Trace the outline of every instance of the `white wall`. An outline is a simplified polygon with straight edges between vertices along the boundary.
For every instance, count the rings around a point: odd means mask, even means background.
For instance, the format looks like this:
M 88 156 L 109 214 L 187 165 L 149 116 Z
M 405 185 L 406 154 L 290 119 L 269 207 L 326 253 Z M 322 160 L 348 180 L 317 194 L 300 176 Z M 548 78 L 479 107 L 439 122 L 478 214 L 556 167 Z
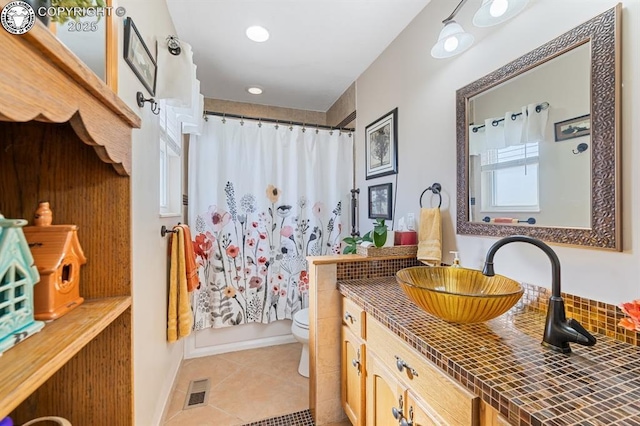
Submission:
M 122 57 L 123 30 L 120 24 L 119 37 L 118 95 L 142 118 L 142 128 L 133 131 L 132 191 L 133 257 L 133 328 L 135 425 L 158 425 L 176 373 L 182 359 L 183 343 L 167 344 L 166 339 L 167 291 L 167 239 L 160 236 L 160 226 L 170 227 L 181 221 L 182 217 L 160 219 L 158 214 L 159 198 L 158 180 L 159 172 L 158 117 L 152 114 L 148 105 L 142 110 L 136 105 L 135 94 L 141 90 L 147 98 L 149 95 Z M 118 5 L 127 9 L 127 16 L 131 17 L 154 56 L 156 51 L 154 37 L 159 36 L 163 38 L 170 34 L 176 34 L 164 0 L 119 0 Z
M 499 26 L 487 28 L 476 28 L 470 23 L 478 2 L 467 2 L 455 19 L 476 37 L 476 43 L 469 50 L 454 58 L 435 60 L 429 54 L 442 26 L 441 21 L 451 13 L 454 4 L 446 0 L 433 0 L 357 80 L 357 135 L 356 178 L 362 193 L 360 214 L 361 232 L 365 232 L 372 227 L 366 211 L 366 186 L 386 182 L 395 182 L 396 175 L 368 181 L 364 179 L 364 128 L 371 122 L 397 106 L 399 116 L 399 185 L 396 218 L 419 211 L 418 199 L 421 192 L 434 182 L 441 182 L 443 189 L 443 261 L 452 261 L 449 250 L 459 250 L 463 266 L 480 268 L 487 250 L 496 238 L 456 235 L 456 150 L 455 91 L 617 4 L 618 0 L 533 0 L 521 14 Z M 632 125 L 640 112 L 640 87 L 632 81 L 640 66 L 640 3 L 636 0 L 622 1 L 622 72 L 623 76 L 622 103 L 622 151 L 623 253 L 554 245 L 562 264 L 562 291 L 614 304 L 639 297 L 640 256 L 638 252 L 640 237 L 640 183 L 639 176 L 640 152 L 634 142 L 640 139 L 640 128 Z M 495 258 L 496 272 L 525 282 L 550 287 L 550 262 L 536 247 L 525 244 L 512 244 L 500 249 Z

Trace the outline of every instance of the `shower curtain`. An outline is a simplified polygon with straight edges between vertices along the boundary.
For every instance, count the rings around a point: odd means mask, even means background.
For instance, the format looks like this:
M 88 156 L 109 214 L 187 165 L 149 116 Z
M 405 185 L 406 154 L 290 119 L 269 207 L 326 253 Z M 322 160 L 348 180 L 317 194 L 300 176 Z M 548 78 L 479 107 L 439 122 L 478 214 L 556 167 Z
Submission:
M 351 133 L 280 124 L 268 124 L 250 120 L 240 120 L 211 116 L 204 124 L 203 132 L 189 147 L 189 222 L 194 234 L 194 246 L 199 270 L 200 286 L 192 294 L 195 330 L 211 327 L 218 328 L 250 323 L 265 323 L 290 318 L 299 310 L 308 306 L 309 281 L 306 256 L 339 253 L 341 241 L 347 228 L 343 215 L 348 204 L 352 175 L 352 155 L 353 139 Z

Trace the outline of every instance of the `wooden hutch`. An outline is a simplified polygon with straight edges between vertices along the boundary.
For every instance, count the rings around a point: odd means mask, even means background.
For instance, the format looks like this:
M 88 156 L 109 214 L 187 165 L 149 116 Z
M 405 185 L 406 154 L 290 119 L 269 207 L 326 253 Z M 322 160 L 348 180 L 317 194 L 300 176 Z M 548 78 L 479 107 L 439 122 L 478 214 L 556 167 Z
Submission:
M 55 415 L 65 417 L 74 425 L 133 425 L 133 391 L 131 277 L 131 140 L 132 129 L 141 127 L 141 119 L 85 65 L 39 22 L 27 34 L 17 36 L 0 29 L 2 56 L 0 63 L 0 210 L 6 217 L 31 219 L 39 201 L 46 200 L 55 206 L 56 222 L 78 224 L 87 261 L 82 271 L 81 296 L 86 299 L 83 304 L 57 320 L 47 323 L 43 330 L 5 352 L 0 358 L 0 420 L 9 414 L 18 425 L 38 416 Z M 0 9 L 9 1 L 0 0 Z

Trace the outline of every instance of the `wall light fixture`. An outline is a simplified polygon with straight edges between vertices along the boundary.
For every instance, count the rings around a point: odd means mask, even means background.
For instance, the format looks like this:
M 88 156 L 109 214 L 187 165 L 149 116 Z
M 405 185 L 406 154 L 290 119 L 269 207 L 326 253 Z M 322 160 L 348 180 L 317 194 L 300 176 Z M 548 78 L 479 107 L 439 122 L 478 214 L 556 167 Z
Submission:
M 473 18 L 473 24 L 478 27 L 487 27 L 499 24 L 513 17 L 523 10 L 528 3 L 529 0 L 483 0 L 482 5 L 475 14 Z
M 474 43 L 474 37 L 472 34 L 465 32 L 461 25 L 454 21 L 455 16 L 467 0 L 461 0 L 449 17 L 442 21 L 444 26 L 439 35 L 438 40 L 431 50 L 431 55 L 435 58 L 448 58 L 461 53 L 469 48 Z M 487 27 L 499 24 L 513 17 L 523 10 L 530 0 L 483 0 L 482 4 L 474 16 L 473 20 L 473 24 L 478 27 Z

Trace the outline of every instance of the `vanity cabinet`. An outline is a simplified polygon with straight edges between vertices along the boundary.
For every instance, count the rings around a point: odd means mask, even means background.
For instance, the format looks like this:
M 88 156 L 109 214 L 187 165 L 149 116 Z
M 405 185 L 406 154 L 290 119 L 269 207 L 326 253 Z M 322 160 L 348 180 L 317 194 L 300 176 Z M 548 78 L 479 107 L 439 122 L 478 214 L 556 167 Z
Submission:
M 364 426 L 365 422 L 364 410 L 365 382 L 366 377 L 365 364 L 365 345 L 363 341 L 355 336 L 346 326 L 342 326 L 342 366 L 341 385 L 342 403 L 344 411 L 351 422 L 353 426 Z
M 83 63 L 56 39 L 45 26 L 38 22 L 28 33 L 18 36 L 0 30 L 3 59 L 0 64 L 0 211 L 5 217 L 31 220 L 39 201 L 50 201 L 54 214 L 54 224 L 77 224 L 79 238 L 88 261 L 81 270 L 80 294 L 86 302 L 60 318 L 46 324 L 42 330 L 5 352 L 0 359 L 0 419 L 10 415 L 18 425 L 34 418 L 51 415 L 66 417 L 73 425 L 133 425 L 133 396 L 131 294 L 131 137 L 132 129 L 140 127 L 141 119 Z M 0 8 L 7 4 L 8 0 L 0 0 Z
M 341 377 L 341 396 L 343 409 L 353 426 L 365 426 L 365 410 L 366 350 L 364 337 L 366 336 L 366 313 L 351 301 L 343 298 L 342 315 L 342 320 Z
M 489 406 L 481 407 L 479 398 L 454 381 L 377 320 L 367 316 L 363 309 L 347 298 L 342 299 L 342 404 L 345 412 L 354 426 L 388 426 L 475 425 L 500 425 L 497 413 Z
M 370 354 L 368 361 L 367 378 L 367 425 L 374 426 L 432 426 L 445 424 L 430 407 L 402 382 L 395 377 L 391 370 L 385 367 L 375 354 Z
M 415 401 L 420 405 L 429 409 L 429 415 L 445 424 L 466 425 L 479 425 L 479 410 L 480 398 L 467 390 L 440 371 L 439 369 L 378 321 L 368 318 L 367 325 L 367 352 L 369 361 L 375 359 L 390 372 L 394 379 L 411 391 L 413 396 L 408 399 Z M 374 399 L 366 399 L 372 403 Z M 373 389 L 370 384 L 367 389 Z M 414 411 L 418 410 L 414 405 Z

